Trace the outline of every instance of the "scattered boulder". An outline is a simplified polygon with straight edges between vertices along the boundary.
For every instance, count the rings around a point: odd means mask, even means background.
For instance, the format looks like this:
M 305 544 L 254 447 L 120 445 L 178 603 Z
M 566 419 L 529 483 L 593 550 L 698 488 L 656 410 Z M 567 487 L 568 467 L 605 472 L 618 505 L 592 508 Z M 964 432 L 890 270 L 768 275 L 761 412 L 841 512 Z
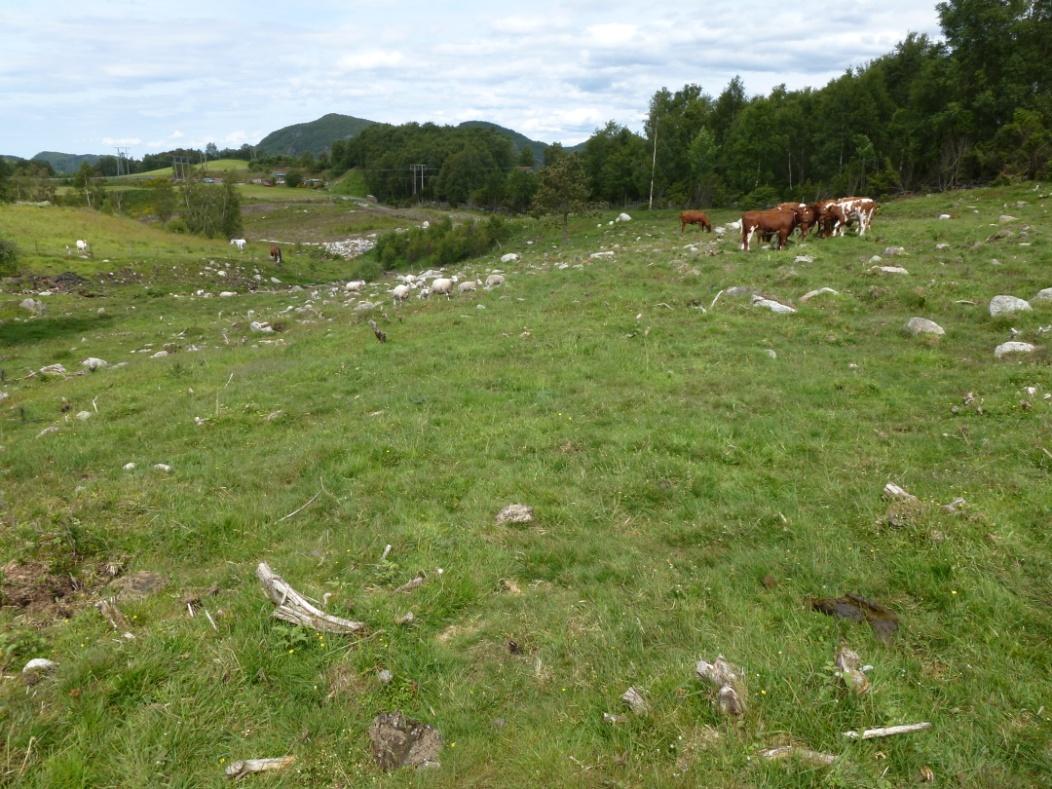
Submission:
M 941 220 L 949 220 L 953 217 L 949 214 L 944 213 L 939 215 L 938 219 Z
M 382 669 L 377 672 L 377 678 L 380 683 L 385 686 L 390 684 L 393 680 L 393 674 L 390 670 L 386 669 Z
M 649 706 L 644 698 L 636 688 L 631 687 L 622 695 L 621 699 L 632 711 L 635 715 L 643 715 L 647 714 L 649 710 Z
M 57 426 L 50 426 L 41 430 L 37 435 L 38 439 L 57 432 L 60 430 Z
M 813 298 L 822 295 L 831 295 L 835 296 L 840 295 L 839 292 L 834 289 L 827 287 L 823 287 L 809 292 L 800 297 L 799 302 L 806 302 Z
M 355 312 L 364 312 L 372 310 L 377 306 L 373 303 L 369 301 L 362 301 L 357 304 L 354 308 Z
M 84 422 L 88 420 L 92 417 L 92 413 L 86 410 L 82 410 L 76 414 L 77 420 Z
M 443 743 L 441 734 L 431 726 L 406 717 L 400 712 L 379 714 L 374 720 L 369 731 L 372 754 L 378 765 L 386 772 L 405 767 L 421 768 L 426 767 L 436 767 L 440 765 L 439 758 Z
M 1031 310 L 1031 305 L 1026 300 L 1010 295 L 997 295 L 991 299 L 989 306 L 989 312 L 992 318 Z
M 996 358 L 1000 359 L 1007 355 L 1014 354 L 1026 354 L 1033 353 L 1037 350 L 1037 346 L 1029 343 L 1016 341 L 1010 341 L 1001 344 L 996 347 L 994 353 Z
M 631 216 L 628 214 L 623 212 L 618 215 L 615 221 L 620 222 L 626 222 L 631 221 Z
M 160 358 L 166 358 L 170 353 L 166 350 L 160 350 L 153 354 L 152 354 L 151 358 L 157 359 Z
M 132 471 L 136 468 L 136 462 L 129 462 L 123 465 L 122 469 L 127 472 Z
M 751 304 L 755 307 L 761 307 L 777 314 L 791 314 L 797 312 L 794 308 L 769 299 L 758 296 L 754 296 Z
M 54 375 L 66 375 L 67 371 L 63 364 L 55 363 L 39 368 L 39 374 L 43 376 Z
M 237 296 L 237 293 L 232 291 L 222 291 L 218 294 L 220 298 L 229 298 Z
M 613 258 L 615 254 L 613 251 L 601 251 L 599 252 L 591 253 L 589 257 L 592 259 L 604 259 Z
M 1000 216 L 998 221 L 1003 224 L 1018 221 L 1016 217 L 1004 214 Z
M 30 298 L 26 298 L 19 304 L 19 307 L 35 316 L 42 315 L 46 309 L 45 304 L 39 300 Z
M 154 469 L 163 473 L 170 473 L 172 470 L 172 466 L 164 463 L 156 463 L 153 467 Z
M 935 245 L 937 246 L 934 248 L 938 251 L 944 251 L 950 249 L 951 244 L 942 242 Z
M 919 317 L 914 317 L 909 320 L 905 326 L 905 330 L 915 336 L 923 334 L 927 335 L 942 336 L 945 334 L 944 329 L 936 323 L 928 319 Z
M 907 275 L 910 273 L 905 268 L 897 266 L 874 266 L 870 268 L 870 272 L 899 275 Z
M 81 366 L 92 372 L 94 372 L 99 369 L 109 366 L 108 362 L 100 358 L 94 357 L 89 357 L 81 362 Z
M 905 248 L 900 246 L 890 246 L 885 249 L 883 254 L 889 257 L 900 256 L 906 254 Z
M 250 331 L 254 333 L 258 333 L 271 334 L 275 331 L 269 322 L 252 321 L 250 324 Z
M 708 682 L 714 687 L 718 689 L 717 698 L 717 705 L 721 713 L 727 716 L 738 717 L 745 713 L 745 690 L 742 670 L 726 661 L 721 654 L 712 664 L 702 659 L 696 665 L 696 673 L 700 679 Z
M 51 674 L 58 668 L 55 662 L 45 658 L 35 658 L 28 661 L 23 668 L 21 674 L 26 685 L 32 685 L 37 683 Z
M 532 522 L 534 517 L 533 512 L 533 508 L 527 505 L 519 504 L 510 504 L 503 508 L 497 515 L 496 520 L 496 525 L 515 524 L 528 524 Z
M 1052 287 L 1043 289 L 1037 293 L 1033 300 L 1035 301 L 1052 302 Z
M 814 258 L 809 255 L 799 255 L 794 258 L 794 263 L 799 263 L 808 264 L 814 262 Z

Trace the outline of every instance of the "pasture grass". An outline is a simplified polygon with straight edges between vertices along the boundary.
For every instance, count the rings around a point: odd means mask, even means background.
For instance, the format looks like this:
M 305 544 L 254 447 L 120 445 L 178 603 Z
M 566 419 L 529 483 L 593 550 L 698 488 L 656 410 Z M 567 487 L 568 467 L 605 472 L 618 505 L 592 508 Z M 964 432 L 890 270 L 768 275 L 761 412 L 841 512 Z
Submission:
M 470 296 L 386 306 L 372 313 L 390 339 L 381 346 L 350 302 L 324 288 L 193 300 L 202 258 L 227 252 L 224 244 L 129 228 L 108 217 L 63 209 L 0 209 L 0 229 L 31 251 L 28 266 L 53 273 L 59 239 L 89 236 L 128 263 L 172 271 L 168 292 L 145 297 L 140 286 L 105 281 L 95 260 L 84 266 L 108 301 L 57 293 L 43 318 L 15 320 L 20 293 L 4 294 L 0 346 L 8 396 L 0 407 L 3 562 L 36 562 L 82 580 L 66 617 L 0 609 L 8 663 L 1 688 L 0 775 L 12 786 L 221 786 L 230 760 L 295 754 L 295 768 L 252 780 L 259 786 L 907 786 L 928 767 L 941 785 L 1046 786 L 1050 772 L 1052 513 L 1052 379 L 1048 352 L 996 362 L 992 350 L 1012 333 L 1048 348 L 1052 305 L 996 322 L 985 306 L 999 292 L 1029 298 L 1052 283 L 1047 203 L 1031 185 L 905 199 L 883 206 L 869 234 L 741 254 L 733 241 L 680 232 L 674 212 L 639 213 L 630 223 L 606 225 L 612 213 L 575 219 L 565 245 L 558 225 L 524 220 L 508 245 L 522 260 L 501 266 L 494 255 L 453 268 L 468 277 L 503 269 L 507 286 Z M 369 757 L 367 727 L 376 713 L 398 709 L 438 727 L 445 739 L 441 770 L 382 775 Z M 366 638 L 322 636 L 275 621 L 252 572 L 260 559 L 331 611 L 367 622 Z M 107 592 L 106 562 L 164 575 L 160 593 L 120 603 L 136 638 L 122 640 L 88 603 Z M 721 654 L 745 669 L 750 710 L 738 724 L 723 721 L 693 671 L 696 660 Z M 865 626 L 811 612 L 808 598 L 853 592 L 878 600 L 898 613 L 902 629 L 885 645 Z M 843 643 L 872 665 L 870 694 L 857 698 L 836 678 L 831 660 Z M 760 748 L 792 742 L 839 756 L 830 768 L 759 759 Z M 128 366 L 65 379 L 14 379 L 53 361 L 73 369 L 89 354 Z M 899 528 L 888 527 L 881 488 L 893 480 L 922 500 Z M 933 730 L 881 741 L 849 743 L 843 730 L 927 720 Z M 718 292 L 742 285 L 799 307 L 795 315 L 775 315 Z M 651 712 L 613 726 L 603 722 L 630 684 L 645 693 Z M 23 660 L 40 654 L 60 663 L 55 677 L 28 689 L 15 676 Z M 908 276 L 868 274 L 870 256 L 902 245 Z M 906 336 L 901 327 L 914 314 L 940 322 L 947 335 L 934 343 Z M 495 526 L 494 515 L 512 501 L 535 507 L 534 525 Z M 263 338 L 249 331 L 251 319 L 285 321 L 284 332 Z M 216 622 L 187 614 L 186 597 L 198 595 Z M 421 570 L 429 580 L 408 595 L 394 590 Z M 823 286 L 840 292 L 801 304 L 800 295 Z M 939 508 L 959 495 L 968 501 L 959 515 Z M 65 421 L 63 402 L 94 416 Z M 413 625 L 394 624 L 409 609 Z

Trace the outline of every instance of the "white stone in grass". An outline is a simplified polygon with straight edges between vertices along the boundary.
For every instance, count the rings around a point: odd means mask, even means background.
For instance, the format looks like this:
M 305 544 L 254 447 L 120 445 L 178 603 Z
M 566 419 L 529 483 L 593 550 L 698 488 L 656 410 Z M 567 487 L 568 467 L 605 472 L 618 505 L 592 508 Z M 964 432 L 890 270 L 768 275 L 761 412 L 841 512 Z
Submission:
M 81 362 L 81 366 L 92 372 L 105 367 L 109 366 L 108 362 L 100 358 L 94 357 L 89 357 Z
M 172 470 L 172 466 L 162 463 L 158 463 L 153 465 L 153 469 L 164 473 L 170 473 Z
M 592 259 L 606 259 L 613 258 L 615 254 L 613 251 L 602 251 L 591 253 L 589 257 Z
M 997 317 L 1003 315 L 1007 315 L 1031 310 L 1031 305 L 1026 300 L 1010 295 L 997 295 L 991 299 L 989 306 L 989 312 L 992 317 Z
M 49 426 L 40 431 L 37 435 L 37 438 L 41 438 L 50 435 L 59 431 L 59 428 L 56 426 Z
M 78 420 L 83 422 L 88 420 L 92 417 L 92 413 L 86 410 L 82 410 L 75 415 Z
M 905 248 L 900 246 L 890 246 L 885 249 L 883 254 L 888 257 L 899 256 L 906 254 Z
M 386 685 L 390 684 L 393 680 L 393 676 L 392 672 L 386 669 L 382 669 L 377 672 L 377 677 L 381 684 Z
M 809 292 L 800 297 L 799 302 L 806 302 L 813 298 L 822 295 L 831 295 L 836 296 L 840 293 L 834 289 L 827 287 L 823 287 Z
M 936 244 L 935 250 L 940 251 L 944 251 L 950 249 L 950 244 L 943 242 Z
M 883 494 L 886 498 L 894 500 L 917 501 L 917 497 L 907 491 L 894 483 L 888 482 L 883 489 Z
M 997 346 L 994 353 L 996 358 L 1000 359 L 1007 355 L 1014 354 L 1028 354 L 1037 351 L 1037 346 L 1029 343 L 1014 341 L 1008 341 Z
M 1052 287 L 1043 289 L 1036 294 L 1033 300 L 1036 301 L 1048 301 L 1052 302 Z
M 505 264 L 508 263 L 517 262 L 521 257 L 516 253 L 509 253 L 511 252 L 501 255 L 500 262 Z
M 773 349 L 768 348 L 764 350 L 765 355 L 772 359 L 777 359 L 778 357 L 777 352 Z
M 522 504 L 510 504 L 503 508 L 497 515 L 496 520 L 496 525 L 515 524 L 530 524 L 533 520 L 533 511 L 532 507 Z
M 362 301 L 357 304 L 354 309 L 357 312 L 364 312 L 372 310 L 377 306 L 373 303 L 368 301 Z
M 66 375 L 67 371 L 65 367 L 59 363 L 47 365 L 39 369 L 39 373 L 44 376 L 53 375 Z
M 21 672 L 24 682 L 29 685 L 35 684 L 45 677 L 53 673 L 57 668 L 57 663 L 45 658 L 33 658 L 26 663 Z
M 809 255 L 799 255 L 794 258 L 794 263 L 801 263 L 806 264 L 814 262 L 814 258 Z
M 26 298 L 18 305 L 24 310 L 38 316 L 44 313 L 46 308 L 43 302 L 30 298 Z
M 267 322 L 252 321 L 250 324 L 250 328 L 251 332 L 256 333 L 272 334 L 275 331 L 271 325 Z
M 220 298 L 229 298 L 233 297 L 237 295 L 237 293 L 232 291 L 222 291 L 218 294 Z
M 905 326 L 905 330 L 915 336 L 923 334 L 941 336 L 945 334 L 944 329 L 936 323 L 928 319 L 919 317 L 914 317 L 909 320 Z
M 897 266 L 874 266 L 869 270 L 872 272 L 884 274 L 903 275 L 908 275 L 909 273 L 907 269 Z
M 631 221 L 631 216 L 628 214 L 623 212 L 618 215 L 615 221 L 622 222 L 626 222 Z
M 999 223 L 1008 223 L 1012 222 L 1017 221 L 1017 218 L 1013 216 L 1005 214 L 999 217 Z
M 879 264 L 884 259 L 879 255 L 873 255 L 869 260 L 869 264 Z
M 791 314 L 797 312 L 794 308 L 769 299 L 758 296 L 754 296 L 752 300 L 752 306 L 766 309 L 777 314 Z
M 124 471 L 128 472 L 133 471 L 136 467 L 136 462 L 128 462 L 122 466 Z
M 949 214 L 944 213 L 939 215 L 938 219 L 941 220 L 949 220 L 953 217 Z
M 649 706 L 644 698 L 636 688 L 631 687 L 622 695 L 621 699 L 632 711 L 635 715 L 645 715 L 649 710 Z
M 168 351 L 164 350 L 160 350 L 153 354 L 152 354 L 151 358 L 157 359 L 158 358 L 164 358 L 169 355 Z

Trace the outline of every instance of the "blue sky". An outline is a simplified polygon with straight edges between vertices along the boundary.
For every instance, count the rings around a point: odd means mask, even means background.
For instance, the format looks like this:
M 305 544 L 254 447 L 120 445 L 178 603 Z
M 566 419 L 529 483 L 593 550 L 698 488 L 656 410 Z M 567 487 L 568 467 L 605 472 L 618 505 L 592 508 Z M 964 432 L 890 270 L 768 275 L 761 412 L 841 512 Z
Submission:
M 735 74 L 741 75 L 750 93 L 763 93 L 781 82 L 792 88 L 822 85 L 845 70 L 887 52 L 910 31 L 939 35 L 935 3 L 910 0 L 849 0 L 836 5 L 738 0 L 648 5 L 637 2 L 534 2 L 529 4 L 388 2 L 182 0 L 178 3 L 119 0 L 0 0 L 0 95 L 7 122 L 0 124 L 0 153 L 29 157 L 41 150 L 103 154 L 122 144 L 134 156 L 181 146 L 202 147 L 212 140 L 222 147 L 253 143 L 277 128 L 336 112 L 387 122 L 489 120 L 541 140 L 577 143 L 611 119 L 638 130 L 654 91 L 695 82 L 715 96 Z

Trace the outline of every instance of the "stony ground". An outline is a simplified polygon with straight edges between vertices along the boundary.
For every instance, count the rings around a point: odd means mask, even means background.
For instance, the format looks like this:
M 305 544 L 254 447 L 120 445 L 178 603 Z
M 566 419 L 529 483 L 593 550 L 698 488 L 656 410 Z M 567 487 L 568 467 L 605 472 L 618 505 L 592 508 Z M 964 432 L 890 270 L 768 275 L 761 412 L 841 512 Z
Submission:
M 278 270 L 258 243 L 245 252 L 79 211 L 0 208 L 0 228 L 28 250 L 28 275 L 8 284 L 0 302 L 0 543 L 2 547 L 3 781 L 18 785 L 222 785 L 243 760 L 294 756 L 247 780 L 266 785 L 898 785 L 924 781 L 971 786 L 1044 786 L 1052 764 L 1048 710 L 1052 416 L 1049 187 L 1029 185 L 898 200 L 881 208 L 870 234 L 741 253 L 732 235 L 681 234 L 673 212 L 579 217 L 564 244 L 557 226 L 525 219 L 498 253 L 439 271 L 415 271 L 405 301 L 393 299 L 396 277 L 348 287 L 352 264 L 296 250 Z M 365 625 L 353 633 L 319 632 L 277 620 L 255 572 L 263 561 L 324 614 Z M 845 732 L 920 722 L 931 728 L 875 740 L 851 740 Z M 91 234 L 94 258 L 66 258 L 62 240 Z M 453 297 L 419 297 L 440 275 L 456 279 Z

